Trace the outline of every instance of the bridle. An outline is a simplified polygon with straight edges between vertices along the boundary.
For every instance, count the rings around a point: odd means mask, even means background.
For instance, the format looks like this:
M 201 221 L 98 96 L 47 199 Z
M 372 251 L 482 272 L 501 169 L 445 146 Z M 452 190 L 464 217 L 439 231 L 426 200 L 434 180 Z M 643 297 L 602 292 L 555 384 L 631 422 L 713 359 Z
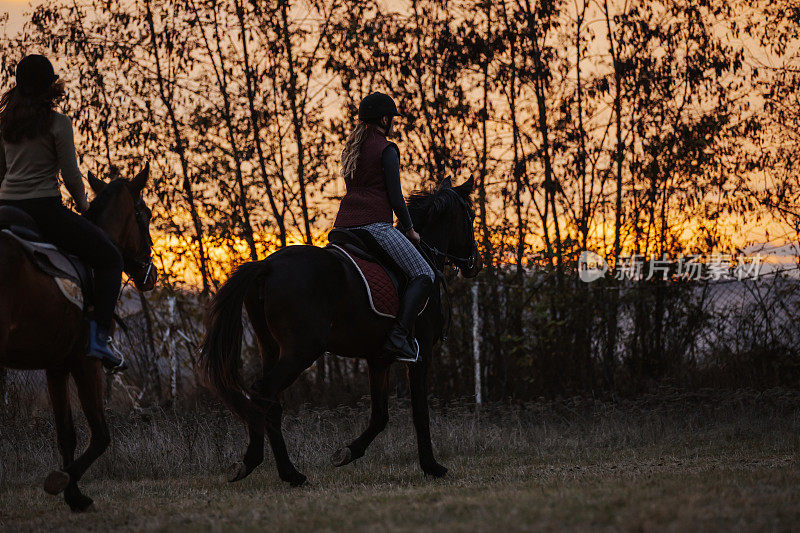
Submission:
M 434 246 L 430 245 L 424 241 L 420 239 L 420 245 L 429 256 L 427 259 L 435 267 L 437 263 L 431 259 L 431 256 L 442 260 L 442 265 L 449 263 L 463 271 L 470 271 L 474 268 L 477 261 L 478 253 L 477 241 L 473 237 L 470 256 L 465 257 L 441 251 Z M 451 193 L 464 208 L 466 212 L 466 223 L 470 231 L 474 236 L 474 231 L 472 227 L 475 218 L 475 214 L 472 208 L 464 198 L 452 189 L 446 189 L 446 192 Z
M 443 259 L 444 264 L 447 264 L 448 262 L 459 269 L 468 271 L 473 269 L 477 260 L 477 243 L 473 238 L 472 253 L 467 257 L 457 256 L 449 253 L 440 251 L 435 247 L 426 243 L 425 241 L 421 240 L 420 244 L 425 250 L 428 253 L 435 257 Z
M 452 304 L 446 279 L 442 271 L 437 266 L 437 259 L 441 259 L 443 267 L 449 262 L 461 270 L 472 271 L 476 265 L 478 254 L 477 242 L 474 238 L 474 231 L 472 227 L 475 219 L 475 214 L 468 202 L 452 189 L 445 190 L 452 193 L 464 208 L 467 214 L 466 223 L 470 231 L 473 235 L 471 252 L 468 257 L 459 256 L 438 250 L 435 246 L 430 245 L 420 238 L 419 249 L 423 257 L 429 264 L 434 272 L 436 280 L 442 287 L 447 303 L 447 314 L 442 329 L 442 341 L 446 342 L 449 334 L 449 330 L 452 322 Z
M 144 243 L 144 253 L 140 248 L 140 253 L 138 257 L 130 257 L 123 253 L 123 247 L 115 239 L 109 238 L 113 244 L 122 255 L 123 261 L 123 271 L 128 274 L 128 279 L 125 283 L 125 287 L 133 278 L 131 272 L 139 272 L 144 271 L 143 279 L 133 282 L 145 285 L 154 273 L 155 269 L 152 257 L 150 253 L 152 242 L 149 231 L 149 220 L 152 213 L 142 198 L 138 198 L 134 200 L 134 214 L 138 230 Z M 90 209 L 86 214 L 87 218 L 97 226 L 97 217 L 99 213 Z
M 133 271 L 144 271 L 144 275 L 141 281 L 141 285 L 146 285 L 154 270 L 154 264 L 150 251 L 152 244 L 149 229 L 149 220 L 152 213 L 142 198 L 138 198 L 134 203 L 135 217 L 139 231 L 145 243 L 146 253 L 146 259 L 132 258 L 123 257 L 124 265 L 124 269 L 126 273 Z

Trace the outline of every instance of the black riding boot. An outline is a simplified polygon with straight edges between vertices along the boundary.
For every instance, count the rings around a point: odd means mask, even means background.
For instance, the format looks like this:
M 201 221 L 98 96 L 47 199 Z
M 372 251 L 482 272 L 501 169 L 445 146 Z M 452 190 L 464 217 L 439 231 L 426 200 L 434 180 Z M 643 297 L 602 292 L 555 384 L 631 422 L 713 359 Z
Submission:
M 410 335 L 417 317 L 421 311 L 431 291 L 433 283 L 429 277 L 422 275 L 410 280 L 400 305 L 396 321 L 384 346 L 385 353 L 400 362 L 417 362 L 417 351 L 411 341 Z

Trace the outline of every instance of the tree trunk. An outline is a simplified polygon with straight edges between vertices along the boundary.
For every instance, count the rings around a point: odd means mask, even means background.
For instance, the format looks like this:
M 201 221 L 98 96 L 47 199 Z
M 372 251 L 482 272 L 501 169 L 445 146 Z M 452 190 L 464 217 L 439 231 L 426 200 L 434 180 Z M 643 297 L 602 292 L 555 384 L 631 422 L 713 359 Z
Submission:
M 298 107 L 297 97 L 298 93 L 297 82 L 297 76 L 290 35 L 287 8 L 288 0 L 281 0 L 280 4 L 281 20 L 281 30 L 287 57 L 287 66 L 289 73 L 288 93 L 297 152 L 297 176 L 300 193 L 301 208 L 304 224 L 306 244 L 313 245 L 313 240 L 311 230 L 309 213 L 306 194 L 304 148 L 302 129 L 303 118 Z
M 145 2 L 147 20 L 150 32 L 150 40 L 156 68 L 156 75 L 159 91 L 159 96 L 168 113 L 175 142 L 175 150 L 179 157 L 183 178 L 182 184 L 195 232 L 194 238 L 198 246 L 199 259 L 203 289 L 203 295 L 208 294 L 210 289 L 207 263 L 203 240 L 203 228 L 195 202 L 188 162 L 185 151 L 185 145 L 175 113 L 173 104 L 167 95 L 160 60 L 152 12 L 149 0 Z
M 240 26 L 246 82 L 247 98 L 253 136 L 253 142 L 256 148 L 260 170 L 270 206 L 272 212 L 279 230 L 279 237 L 282 248 L 286 246 L 287 239 L 284 216 L 278 209 L 268 177 L 265 158 L 261 140 L 258 116 L 255 106 L 255 91 L 253 85 L 253 75 L 249 60 L 249 54 L 247 46 L 246 29 L 243 3 L 236 6 Z
M 613 108 L 616 122 L 616 133 L 617 139 L 615 155 L 616 169 L 616 196 L 613 258 L 616 265 L 621 253 L 621 230 L 622 218 L 623 162 L 624 154 L 623 145 L 621 98 L 621 77 L 619 62 L 610 20 L 610 16 L 607 0 L 604 0 L 605 18 L 609 43 L 609 51 L 611 56 L 614 71 L 615 91 Z M 606 343 L 603 358 L 604 373 L 607 385 L 613 392 L 614 388 L 614 375 L 616 363 L 616 351 L 618 320 L 619 294 L 616 286 L 610 292 L 610 298 L 608 310 Z
M 205 26 L 200 20 L 199 14 L 193 1 L 192 6 L 195 13 L 195 18 L 200 29 L 205 47 L 214 72 L 217 83 L 223 102 L 222 114 L 225 123 L 233 161 L 237 186 L 239 190 L 238 204 L 241 211 L 242 229 L 245 240 L 248 244 L 251 260 L 258 261 L 258 255 L 251 223 L 249 209 L 247 205 L 247 190 L 244 184 L 241 153 L 239 149 L 232 117 L 225 62 L 219 31 L 219 22 L 217 17 L 216 4 L 211 7 L 213 14 L 213 28 L 216 41 L 216 50 L 219 57 L 219 67 L 214 59 L 214 54 L 207 37 L 205 30 Z

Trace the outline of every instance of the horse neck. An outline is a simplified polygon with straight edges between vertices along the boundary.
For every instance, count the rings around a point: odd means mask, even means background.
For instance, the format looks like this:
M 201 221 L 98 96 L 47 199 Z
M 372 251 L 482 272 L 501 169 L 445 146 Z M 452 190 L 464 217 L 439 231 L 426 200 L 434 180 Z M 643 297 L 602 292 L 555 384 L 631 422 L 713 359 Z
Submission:
M 438 226 L 434 227 L 425 227 L 420 229 L 420 236 L 425 243 L 443 253 L 447 253 L 450 241 L 450 230 L 445 226 Z M 436 257 L 432 258 L 440 271 L 444 269 L 445 258 L 437 255 Z
M 122 241 L 124 236 L 124 226 L 118 221 L 119 219 L 112 217 L 107 217 L 105 211 L 98 216 L 99 223 L 97 220 L 91 220 L 87 217 L 84 217 L 95 226 L 99 228 L 121 252 Z

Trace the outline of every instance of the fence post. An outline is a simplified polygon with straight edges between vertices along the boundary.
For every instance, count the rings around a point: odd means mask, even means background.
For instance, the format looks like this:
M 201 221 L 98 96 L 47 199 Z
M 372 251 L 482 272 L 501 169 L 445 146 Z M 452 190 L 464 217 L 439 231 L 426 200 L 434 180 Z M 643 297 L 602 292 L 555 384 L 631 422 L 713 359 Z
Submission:
M 176 304 L 175 297 L 172 296 L 167 299 L 169 320 L 168 332 L 170 347 L 170 392 L 173 409 L 177 407 L 178 395 L 178 374 L 179 370 L 177 349 L 176 336 L 177 324 L 176 315 Z
M 474 366 L 475 372 L 474 376 L 475 384 L 475 400 L 477 405 L 482 405 L 482 373 L 480 351 L 480 328 L 479 301 L 479 286 L 476 280 L 472 286 L 472 331 L 473 353 Z

